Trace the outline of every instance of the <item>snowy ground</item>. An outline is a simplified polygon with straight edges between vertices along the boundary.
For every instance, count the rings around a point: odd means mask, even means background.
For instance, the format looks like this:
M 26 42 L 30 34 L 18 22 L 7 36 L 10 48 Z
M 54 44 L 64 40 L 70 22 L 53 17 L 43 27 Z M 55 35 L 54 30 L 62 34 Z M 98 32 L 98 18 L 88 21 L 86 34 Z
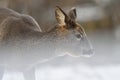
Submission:
M 106 66 L 92 67 L 85 65 L 77 65 L 79 66 L 72 67 L 68 66 L 70 67 L 53 68 L 49 67 L 47 68 L 41 69 L 38 71 L 37 80 L 118 80 L 120 79 L 119 74 L 120 76 L 120 65 L 110 66 Z M 47 78 L 46 76 L 47 74 Z
M 69 67 L 71 66 L 65 67 L 57 67 L 59 68 L 52 67 L 48 67 L 42 68 L 37 71 L 36 72 L 36 80 L 119 80 L 120 78 L 120 65 L 108 66 L 106 66 L 92 67 L 85 65 L 77 65 L 79 66 Z M 14 73 L 11 76 L 11 73 L 7 73 L 4 77 L 3 80 L 24 80 L 24 78 L 17 73 L 18 74 Z

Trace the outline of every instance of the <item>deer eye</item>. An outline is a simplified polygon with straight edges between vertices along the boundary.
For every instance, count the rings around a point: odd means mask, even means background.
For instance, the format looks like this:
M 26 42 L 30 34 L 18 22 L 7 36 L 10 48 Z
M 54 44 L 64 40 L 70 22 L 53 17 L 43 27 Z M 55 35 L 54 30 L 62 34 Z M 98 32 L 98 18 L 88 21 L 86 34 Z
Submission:
M 82 36 L 81 34 L 75 34 L 76 38 L 79 40 L 81 40 Z
M 81 38 L 81 35 L 80 34 L 76 34 L 77 39 L 78 38 Z
M 77 30 L 75 28 L 74 32 L 74 36 L 78 39 L 76 40 L 81 40 L 83 38 L 83 34 Z

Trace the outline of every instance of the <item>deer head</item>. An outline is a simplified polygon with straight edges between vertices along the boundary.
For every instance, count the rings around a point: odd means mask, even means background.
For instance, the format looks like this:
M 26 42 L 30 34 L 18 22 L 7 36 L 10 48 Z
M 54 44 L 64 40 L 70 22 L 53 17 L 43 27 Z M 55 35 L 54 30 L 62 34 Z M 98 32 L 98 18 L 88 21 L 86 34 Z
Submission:
M 58 31 L 58 36 L 59 34 L 58 40 L 61 41 L 57 43 L 57 45 L 59 48 L 55 50 L 59 50 L 56 52 L 60 52 L 63 51 L 63 53 L 66 53 L 73 56 L 90 56 L 94 52 L 92 47 L 90 43 L 87 38 L 86 34 L 82 26 L 78 23 L 77 22 L 76 20 L 77 16 L 76 9 L 74 8 L 71 9 L 67 15 L 59 6 L 57 6 L 55 12 L 55 16 L 58 23 L 57 29 Z

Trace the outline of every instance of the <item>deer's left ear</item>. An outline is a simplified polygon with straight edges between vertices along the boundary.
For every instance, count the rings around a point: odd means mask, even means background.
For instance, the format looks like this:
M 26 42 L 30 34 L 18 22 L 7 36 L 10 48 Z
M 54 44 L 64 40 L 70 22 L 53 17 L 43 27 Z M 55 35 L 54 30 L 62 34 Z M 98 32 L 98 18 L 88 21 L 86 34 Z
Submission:
M 56 6 L 55 15 L 56 18 L 58 22 L 58 24 L 63 25 L 65 25 L 68 21 L 69 19 L 66 13 L 58 6 Z
M 69 16 L 72 20 L 76 20 L 77 15 L 76 10 L 76 8 L 72 8 L 69 12 Z

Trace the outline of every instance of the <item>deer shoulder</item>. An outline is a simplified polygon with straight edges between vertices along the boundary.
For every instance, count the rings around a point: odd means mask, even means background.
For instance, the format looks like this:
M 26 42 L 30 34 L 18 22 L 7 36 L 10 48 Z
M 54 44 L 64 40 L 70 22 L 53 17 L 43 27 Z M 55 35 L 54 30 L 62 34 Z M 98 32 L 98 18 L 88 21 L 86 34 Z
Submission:
M 25 32 L 29 32 L 34 31 L 41 32 L 41 29 L 39 25 L 36 20 L 32 17 L 28 15 L 22 14 L 20 14 L 10 9 L 6 8 L 0 8 L 0 39 L 3 40 L 6 38 L 10 37 L 14 37 L 14 36 L 19 34 L 20 35 L 24 34 Z

